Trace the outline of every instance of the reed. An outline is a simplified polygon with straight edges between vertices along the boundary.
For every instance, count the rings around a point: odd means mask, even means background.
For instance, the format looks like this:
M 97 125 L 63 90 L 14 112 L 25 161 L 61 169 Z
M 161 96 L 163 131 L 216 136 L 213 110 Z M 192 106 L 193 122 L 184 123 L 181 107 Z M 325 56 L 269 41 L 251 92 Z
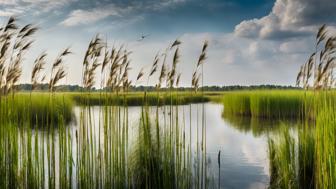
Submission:
M 335 123 L 336 118 L 335 109 L 336 105 L 335 100 L 335 90 L 329 90 L 336 86 L 333 79 L 334 69 L 334 60 L 335 38 L 327 36 L 327 28 L 324 24 L 319 30 L 316 39 L 316 52 L 310 57 L 308 62 L 302 66 L 298 76 L 298 84 L 302 84 L 305 89 L 314 89 L 314 92 L 305 92 L 304 101 L 302 108 L 302 112 L 308 112 L 310 116 L 312 113 L 315 119 L 309 119 L 309 115 L 304 118 L 297 135 L 289 136 L 288 132 L 284 131 L 285 141 L 273 139 L 269 139 L 269 151 L 271 170 L 271 187 L 278 188 L 278 187 L 297 188 L 335 188 L 336 184 L 335 169 Z M 323 49 L 318 52 L 318 47 L 324 44 Z M 293 140 L 298 137 L 298 140 Z M 291 157 L 290 162 L 288 157 Z M 309 99 L 307 94 L 310 95 Z
M 281 132 L 286 141 L 282 140 L 280 136 L 279 140 L 274 138 L 269 139 L 269 153 L 271 169 L 271 185 L 275 188 L 282 187 L 285 185 L 292 188 L 331 188 L 335 185 L 335 180 L 333 177 L 335 169 L 333 165 L 335 162 L 334 155 L 335 157 L 334 147 L 335 143 L 334 138 L 335 113 L 334 109 L 336 104 L 335 103 L 334 97 L 330 96 L 329 92 L 321 92 L 314 94 L 316 95 L 314 103 L 316 110 L 316 119 L 314 120 L 305 119 L 299 126 L 297 131 L 291 136 L 287 130 Z M 287 161 L 285 157 L 291 157 L 293 161 L 282 164 Z M 297 168 L 294 170 L 289 170 L 288 166 Z M 286 180 L 289 174 L 292 180 Z M 287 150 L 290 148 L 295 150 Z
M 284 126 L 283 131 L 275 143 L 273 139 L 268 141 L 269 149 L 270 169 L 271 177 L 270 184 L 271 188 L 298 188 L 298 181 L 297 172 L 298 174 L 297 165 L 297 157 L 295 151 L 296 147 L 295 144 L 294 139 L 291 135 L 288 128 Z
M 92 93 L 88 95 L 84 93 L 73 93 L 67 95 L 72 98 L 77 105 L 90 105 L 94 106 L 105 105 L 124 105 L 125 103 L 129 106 L 140 106 L 145 105 L 143 98 L 143 93 L 127 93 L 124 98 L 120 98 L 120 96 L 116 94 L 107 94 L 102 96 L 98 93 Z M 178 99 L 176 95 L 172 95 L 164 93 L 158 95 L 157 91 L 152 93 L 146 93 L 146 101 L 147 105 L 155 106 L 157 105 L 161 106 L 162 105 L 170 105 L 168 104 L 180 105 L 194 103 L 199 103 L 208 102 L 209 98 L 200 94 L 192 94 L 179 92 Z M 119 95 L 123 96 L 124 94 L 122 93 Z
M 0 105 L 2 115 L 0 119 L 1 119 L 3 123 L 15 123 L 19 125 L 17 126 L 27 123 L 33 124 L 37 124 L 40 126 L 47 125 L 53 123 L 56 125 L 60 122 L 59 118 L 61 118 L 66 124 L 73 120 L 73 104 L 71 99 L 64 96 L 60 94 L 54 96 L 52 100 L 52 106 L 50 100 L 50 96 L 46 93 L 34 94 L 32 95 L 23 93 L 19 93 L 14 96 L 1 97 L 1 107 Z
M 164 59 L 160 67 L 161 54 L 157 54 L 147 77 L 147 81 L 153 78 L 161 66 L 156 92 L 150 93 L 129 93 L 129 88 L 132 82 L 129 77 L 131 51 L 127 50 L 123 45 L 109 49 L 107 44 L 103 43 L 101 38 L 97 35 L 90 41 L 83 60 L 82 86 L 86 89 L 79 93 L 57 93 L 57 87 L 66 76 L 65 59 L 71 53 L 69 48 L 62 50 L 52 63 L 49 79 L 49 93 L 39 93 L 32 90 L 37 90 L 37 86 L 46 80 L 45 70 L 47 53 L 43 52 L 35 60 L 31 74 L 32 91 L 28 93 L 15 93 L 15 87 L 21 74 L 21 55 L 14 56 L 13 61 L 7 58 L 6 54 L 0 54 L 0 82 L 1 93 L 0 103 L 0 188 L 207 188 L 207 169 L 204 107 L 200 108 L 197 114 L 198 123 L 201 128 L 197 127 L 198 136 L 196 148 L 192 148 L 191 134 L 188 141 L 185 129 L 184 111 L 177 105 L 183 104 L 209 101 L 203 94 L 178 93 L 173 89 L 180 84 L 181 75 L 178 71 L 181 41 L 177 40 L 165 50 Z M 1 31 L 5 36 L 0 45 L 11 50 L 8 43 L 15 39 L 10 36 L 16 35 L 19 40 L 17 45 L 21 52 L 28 50 L 32 42 L 28 39 L 36 30 L 32 25 L 28 25 L 18 30 L 14 18 L 10 18 L 7 24 Z M 142 107 L 138 122 L 134 124 L 135 119 L 129 117 L 129 108 L 132 104 Z M 101 74 L 100 83 L 102 90 L 98 93 L 93 93 L 92 88 L 97 84 L 96 72 L 100 70 Z M 207 41 L 203 46 L 202 53 L 196 67 L 202 66 L 205 60 L 207 45 Z M 171 70 L 167 68 L 166 58 L 172 54 L 172 60 Z M 145 76 L 145 71 L 140 71 L 137 80 Z M 164 84 L 165 79 L 167 91 L 160 91 Z M 74 113 L 78 114 L 73 123 Z M 74 104 L 80 105 L 74 109 Z M 194 157 L 193 151 L 198 151 Z
M 305 93 L 304 91 L 270 90 L 264 91 L 254 91 L 238 92 L 226 93 L 223 98 L 224 110 L 224 115 L 236 115 L 249 116 L 257 118 L 264 118 L 271 119 L 275 118 L 280 119 L 287 119 L 302 118 L 302 116 L 305 116 L 306 112 L 302 112 L 302 107 L 306 105 L 312 107 L 313 105 L 311 99 L 312 93 Z

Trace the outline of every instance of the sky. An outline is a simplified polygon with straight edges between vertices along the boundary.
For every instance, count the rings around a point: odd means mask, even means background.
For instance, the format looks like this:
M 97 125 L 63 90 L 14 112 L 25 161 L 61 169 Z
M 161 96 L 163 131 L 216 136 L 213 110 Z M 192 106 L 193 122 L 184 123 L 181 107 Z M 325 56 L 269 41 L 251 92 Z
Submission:
M 140 69 L 144 68 L 148 72 L 155 56 L 159 52 L 163 52 L 176 38 L 183 42 L 180 47 L 181 58 L 177 69 L 182 73 L 181 82 L 182 86 L 190 86 L 192 73 L 194 69 L 204 41 L 208 39 L 209 45 L 207 59 L 204 65 L 204 85 L 254 85 L 265 84 L 294 85 L 297 73 L 301 64 L 305 62 L 314 50 L 315 34 L 319 26 L 327 23 L 332 33 L 336 24 L 336 0 L 187 0 L 56 0 L 0 0 L 0 23 L 4 24 L 10 16 L 15 15 L 19 20 L 20 25 L 32 23 L 40 28 L 35 37 L 35 41 L 30 51 L 26 54 L 23 64 L 23 75 L 20 83 L 29 83 L 31 70 L 35 58 L 43 51 L 48 52 L 48 61 L 50 65 L 59 52 L 69 46 L 73 53 L 65 59 L 68 74 L 63 83 L 70 84 L 81 84 L 82 61 L 89 42 L 97 33 L 111 46 L 124 44 L 131 52 L 131 79 L 135 80 Z M 157 80 L 154 76 L 148 84 L 154 84 Z M 142 35 L 149 35 L 143 40 L 138 41 Z M 142 81 L 137 83 L 146 85 L 148 81 Z

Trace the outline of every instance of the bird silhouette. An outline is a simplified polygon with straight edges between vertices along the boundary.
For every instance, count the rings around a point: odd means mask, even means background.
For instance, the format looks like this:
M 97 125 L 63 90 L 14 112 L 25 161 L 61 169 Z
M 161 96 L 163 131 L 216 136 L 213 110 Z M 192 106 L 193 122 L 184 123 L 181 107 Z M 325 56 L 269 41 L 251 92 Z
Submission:
M 138 41 L 142 41 L 150 35 L 148 34 L 146 35 L 141 35 L 140 39 L 136 40 Z

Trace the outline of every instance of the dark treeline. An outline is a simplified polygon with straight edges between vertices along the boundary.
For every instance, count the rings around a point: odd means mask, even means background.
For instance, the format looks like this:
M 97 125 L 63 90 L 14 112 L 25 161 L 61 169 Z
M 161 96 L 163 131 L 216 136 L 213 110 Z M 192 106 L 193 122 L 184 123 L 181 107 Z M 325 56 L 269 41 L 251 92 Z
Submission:
M 254 85 L 246 86 L 238 85 L 222 86 L 218 86 L 212 85 L 214 86 L 205 86 L 200 88 L 200 90 L 209 91 L 224 91 L 245 90 L 254 90 L 273 89 L 303 89 L 301 88 L 292 86 L 276 85 Z M 57 86 L 57 91 L 70 92 L 77 92 L 84 91 L 86 90 L 82 87 L 78 85 L 59 85 L 61 86 Z M 141 91 L 157 91 L 157 88 L 153 86 L 144 86 L 140 85 L 142 86 L 130 86 L 129 92 L 130 91 L 134 91 L 132 92 Z M 15 87 L 19 91 L 31 91 L 33 85 L 29 84 L 20 84 Z M 37 87 L 38 90 L 43 91 L 48 91 L 48 84 L 39 84 Z M 190 87 L 180 87 L 175 89 L 175 90 L 180 91 L 187 91 L 194 90 Z M 94 88 L 90 91 L 100 91 L 101 89 Z M 161 88 L 160 91 L 165 91 L 170 89 L 165 88 Z

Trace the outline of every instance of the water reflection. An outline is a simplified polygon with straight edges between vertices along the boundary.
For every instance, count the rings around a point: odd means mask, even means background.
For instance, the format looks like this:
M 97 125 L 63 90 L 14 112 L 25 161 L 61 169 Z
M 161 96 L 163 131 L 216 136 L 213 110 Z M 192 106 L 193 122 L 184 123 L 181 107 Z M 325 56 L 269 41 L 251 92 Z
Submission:
M 207 131 L 206 131 L 209 187 L 212 188 L 235 188 L 239 189 L 252 188 L 266 188 L 269 183 L 269 166 L 267 150 L 267 139 L 268 133 L 277 131 L 282 121 L 262 120 L 254 119 L 243 117 L 222 117 L 223 105 L 219 104 L 206 103 L 204 106 Z M 197 129 L 199 133 L 201 128 L 196 126 L 201 123 L 201 117 L 196 115 L 201 115 L 202 108 L 202 104 L 187 105 L 179 106 L 179 111 L 180 125 L 184 127 L 184 131 L 187 139 L 190 135 L 194 150 L 197 138 Z M 134 134 L 137 127 L 141 111 L 141 107 L 129 107 L 129 118 L 131 128 L 130 135 Z M 95 107 L 93 115 L 95 115 L 95 125 L 99 125 L 99 115 L 100 107 Z M 170 109 L 164 106 L 159 109 L 161 122 L 165 121 L 162 115 Z M 150 111 L 154 114 L 157 108 L 152 107 Z M 218 155 L 219 151 L 221 151 L 220 160 Z
M 209 188 L 237 188 L 241 189 L 250 188 L 266 188 L 269 183 L 269 169 L 267 137 L 270 133 L 276 133 L 282 121 L 260 120 L 243 117 L 222 117 L 223 105 L 219 104 L 205 103 L 207 104 L 197 104 L 178 106 L 178 122 L 182 132 L 181 136 L 190 141 L 192 145 L 192 156 L 196 157 L 196 141 L 200 141 L 202 113 L 204 106 L 206 129 L 206 144 Z M 92 133 L 90 144 L 97 146 L 104 146 L 105 142 L 105 136 L 111 139 L 119 136 L 111 130 L 104 132 L 104 128 L 102 123 L 104 120 L 103 113 L 104 107 L 91 107 L 90 118 L 90 125 L 80 126 L 80 117 L 84 107 L 76 107 L 74 112 L 78 121 L 65 128 L 64 132 L 69 136 L 66 142 L 60 140 L 62 133 L 57 127 L 53 132 L 48 132 L 40 130 L 34 130 L 32 136 L 38 143 L 43 144 L 42 156 L 46 161 L 48 152 L 47 145 L 52 143 L 55 147 L 55 154 L 51 154 L 55 159 L 55 176 L 57 181 L 62 171 L 60 161 L 61 154 L 59 153 L 60 149 L 68 149 L 72 154 L 72 171 L 68 170 L 72 175 L 71 179 L 73 189 L 78 187 L 76 179 L 78 175 L 76 167 L 79 165 L 78 159 L 82 156 L 78 156 L 78 148 L 83 148 L 83 141 L 79 144 L 77 137 L 80 139 L 80 135 L 84 128 L 87 135 Z M 132 147 L 132 143 L 136 145 L 141 111 L 141 107 L 129 107 L 127 111 L 129 126 L 129 151 Z M 170 113 L 168 106 L 163 106 L 159 108 L 159 118 L 160 126 L 167 127 L 169 120 L 165 118 L 165 114 Z M 96 154 L 111 154 L 110 146 L 105 152 L 103 147 L 100 152 L 96 147 L 92 153 Z M 154 123 L 155 119 L 156 107 L 151 107 L 149 110 Z M 119 109 L 122 118 L 124 109 Z M 48 188 L 49 183 L 45 183 L 44 187 Z M 293 125 L 290 120 L 286 124 Z M 48 163 L 44 166 L 48 171 Z M 56 183 L 56 188 L 61 187 Z M 68 172 L 64 168 L 63 173 Z M 47 181 L 48 175 L 45 175 Z M 109 145 L 113 145 L 112 141 Z M 39 169 L 43 170 L 43 166 Z
M 259 134 L 258 137 L 248 128 L 244 122 L 237 122 L 235 125 L 225 119 L 222 118 L 222 114 L 223 106 L 216 104 L 207 104 L 206 108 L 207 110 L 207 133 L 208 155 L 213 163 L 210 165 L 214 173 L 214 180 L 218 180 L 219 173 L 218 172 L 218 151 L 221 150 L 220 167 L 220 188 L 263 188 L 267 187 L 269 180 L 267 148 L 267 136 Z M 242 125 L 240 128 L 238 124 Z
M 237 188 L 241 189 L 248 188 L 264 188 L 268 186 L 269 180 L 269 171 L 267 149 L 267 133 L 275 131 L 279 122 L 257 120 L 240 117 L 236 117 L 222 118 L 223 105 L 219 104 L 206 103 L 204 106 L 207 131 L 206 130 L 207 150 L 209 188 Z M 201 126 L 197 127 L 201 121 L 202 104 L 194 104 L 190 105 L 179 106 L 179 113 L 180 125 L 183 126 L 186 138 L 191 137 L 191 141 L 194 150 L 196 148 L 197 132 L 201 133 Z M 131 139 L 137 128 L 141 110 L 141 107 L 129 107 L 129 117 L 131 129 L 130 131 Z M 99 125 L 99 115 L 100 107 L 95 107 L 93 112 L 95 125 Z M 159 110 L 160 114 L 160 122 L 164 122 L 163 114 L 170 109 L 162 105 Z M 153 107 L 150 110 L 153 116 L 157 108 Z M 221 151 L 220 159 L 218 159 L 218 152 Z M 193 155 L 197 155 L 195 151 Z
M 226 115 L 222 114 L 222 117 L 224 121 L 228 122 L 228 125 L 233 127 L 242 132 L 247 133 L 251 133 L 256 137 L 269 134 L 269 133 L 273 133 L 273 134 L 278 132 L 281 125 L 284 125 L 292 127 L 296 126 L 298 122 L 297 120 L 287 119 L 288 120 L 267 119 L 248 117 L 244 116 L 240 116 Z

